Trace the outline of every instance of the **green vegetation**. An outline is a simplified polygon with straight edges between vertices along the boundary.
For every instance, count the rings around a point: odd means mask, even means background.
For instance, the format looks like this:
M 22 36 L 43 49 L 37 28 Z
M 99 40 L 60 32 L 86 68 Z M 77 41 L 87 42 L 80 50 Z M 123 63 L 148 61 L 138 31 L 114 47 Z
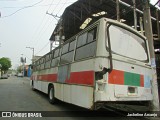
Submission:
M 9 58 L 3 57 L 4 58 L 0 58 L 1 70 L 2 73 L 6 73 L 9 69 L 11 66 L 11 60 Z
M 20 73 L 21 73 L 23 69 L 22 66 L 18 66 L 17 68 L 17 72 Z

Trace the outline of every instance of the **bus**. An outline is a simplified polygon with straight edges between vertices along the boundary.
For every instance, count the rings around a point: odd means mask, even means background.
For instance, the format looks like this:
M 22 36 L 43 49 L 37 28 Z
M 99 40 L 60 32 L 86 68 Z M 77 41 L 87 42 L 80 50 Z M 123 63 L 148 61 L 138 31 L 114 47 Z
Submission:
M 102 18 L 90 25 L 74 36 L 64 42 L 64 44 L 56 48 L 40 58 L 34 62 L 33 68 L 33 72 L 31 78 L 30 84 L 32 89 L 36 89 L 45 93 L 48 94 L 49 100 L 50 103 L 54 104 L 57 99 L 65 102 L 85 108 L 93 110 L 94 109 L 100 108 L 109 103 L 116 102 L 142 102 L 150 102 L 153 98 L 151 88 L 152 72 L 151 67 L 151 63 L 147 39 L 141 34 L 137 31 L 131 27 L 117 21 L 106 18 Z

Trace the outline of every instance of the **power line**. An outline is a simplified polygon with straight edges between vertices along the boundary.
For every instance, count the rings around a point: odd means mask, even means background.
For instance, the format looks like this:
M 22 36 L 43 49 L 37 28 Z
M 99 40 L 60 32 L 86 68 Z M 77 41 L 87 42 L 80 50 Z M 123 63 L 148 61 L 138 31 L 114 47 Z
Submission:
M 49 19 L 49 17 L 47 20 L 40 31 L 39 31 L 37 35 L 39 35 L 46 25 Z M 45 14 L 41 23 L 42 24 L 46 16 L 46 14 Z M 47 12 L 50 8 L 52 6 L 50 5 L 48 9 L 47 8 Z M 56 0 L 52 0 L 51 4 L 55 1 Z M 35 45 L 38 41 L 38 38 L 36 42 Z M 40 28 L 39 26 L 38 28 Z
M 18 0 L 0 0 L 1 1 L 6 1 L 4 2 L 11 1 L 20 1 Z
M 156 6 L 160 1 L 160 0 L 158 0 L 155 4 L 154 6 Z
M 48 9 L 46 10 L 48 11 L 53 3 L 55 1 L 53 0 L 52 1 Z
M 38 34 L 40 34 L 42 30 L 43 30 L 47 23 L 49 19 L 50 18 L 48 18 L 43 27 L 39 32 Z M 49 41 L 40 51 L 35 54 L 37 54 L 41 52 L 49 43 Z M 50 5 L 48 9 L 47 8 L 47 12 L 50 8 L 52 6 Z M 53 0 L 51 4 L 54 2 L 54 0 Z M 44 17 L 45 19 L 46 15 L 46 13 Z M 37 43 L 39 39 L 37 39 L 37 42 L 35 43 Z M 55 6 L 56 7 L 59 3 Z M 48 27 L 50 24 L 47 26 Z M 55 8 L 54 7 L 54 9 L 55 9 Z M 42 23 L 43 23 L 43 22 L 42 21 Z M 45 29 L 45 31 L 46 31 L 46 30 Z M 41 33 L 41 35 L 42 35 L 42 34 Z
M 43 32 L 45 33 L 46 32 L 48 28 L 51 24 L 53 21 L 52 19 L 44 30 Z M 39 39 L 36 40 L 42 39 L 41 38 L 44 37 L 44 34 L 40 34 L 42 35 L 39 37 Z M 38 41 L 37 40 L 37 42 L 38 42 Z
M 60 4 L 61 0 L 59 0 L 58 4 L 56 5 L 57 6 L 53 9 L 52 14 L 58 6 Z
M 33 39 L 37 32 L 40 28 L 40 27 L 44 21 L 46 16 L 46 14 L 44 14 L 42 21 L 41 21 L 33 35 L 32 34 L 31 41 Z M 39 35 L 44 26 L 42 28 L 38 33 L 38 35 Z M 50 9 L 51 5 L 50 5 L 47 10 L 48 11 Z M 51 4 L 55 1 L 53 0 L 52 0 Z M 48 22 L 48 19 L 47 20 Z M 46 23 L 45 22 L 45 24 L 46 24 Z M 37 41 L 38 41 L 38 40 L 37 39 Z M 36 41 L 36 43 L 37 43 L 37 42 Z
M 48 26 L 46 27 L 45 31 L 46 31 L 47 27 L 51 24 L 52 21 L 50 21 L 48 25 L 47 25 L 49 19 L 50 18 L 48 18 L 43 27 L 40 31 L 39 33 L 40 35 L 38 38 L 42 38 L 40 37 L 45 33 L 41 34 L 40 34 L 42 31 L 42 29 L 43 31 L 46 25 Z M 62 0 L 60 0 L 56 6 L 54 8 L 52 12 L 53 13 L 56 8 L 57 8 L 61 1 Z M 40 39 L 37 39 L 36 43 L 34 44 L 37 44 L 39 40 Z M 53 2 L 55 0 L 51 1 Z M 47 12 L 49 10 L 48 8 Z
M 53 14 L 54 11 L 60 3 L 62 1 L 60 0 L 57 5 L 52 12 Z M 46 32 L 47 28 L 48 28 L 52 21 L 50 21 L 50 22 L 46 28 L 44 32 Z M 37 53 L 41 52 L 44 48 L 43 48 Z M 41 34 L 41 35 L 40 39 L 42 36 L 43 35 L 44 37 L 44 34 Z M 63 8 L 61 7 L 59 11 Z M 68 0 L 66 0 L 65 4 L 67 1 Z M 63 7 L 64 7 L 64 6 L 63 5 Z M 57 12 L 57 14 L 58 14 L 58 13 Z M 38 38 L 38 40 L 39 40 L 39 39 Z M 48 44 L 47 43 L 47 45 L 48 45 Z M 46 46 L 45 45 L 45 47 L 46 47 Z
M 10 14 L 6 16 L 0 17 L 3 18 L 9 17 L 24 9 L 32 7 L 42 2 L 44 0 L 40 0 L 40 1 L 32 5 L 23 7 L 24 8 L 21 8 Z
M 66 3 L 62 5 L 64 6 L 60 7 L 62 8 L 58 10 L 60 11 L 57 12 L 57 15 L 62 9 L 64 7 L 67 2 L 67 0 L 64 2 Z
M 47 42 L 47 44 L 39 51 L 34 55 L 36 55 L 42 51 L 46 46 L 47 48 L 47 45 L 51 42 Z
M 14 7 L 8 6 L 4 6 L 6 7 L 0 7 L 0 9 L 10 9 L 21 8 L 28 7 L 28 6 Z M 33 6 L 31 7 L 43 7 L 50 6 L 57 5 L 57 3 L 55 4 L 46 4 Z M 74 3 L 75 2 L 64 2 L 66 3 L 61 3 L 62 5 Z
M 41 36 L 45 33 L 43 31 L 43 34 L 41 34 L 44 29 L 47 25 L 49 18 L 45 21 L 45 23 L 40 30 L 36 36 L 38 36 L 34 44 L 37 44 L 39 40 L 40 36 Z M 46 13 L 45 16 L 46 18 Z
M 46 32 L 47 29 L 51 23 L 52 21 L 48 22 L 49 18 L 47 20 L 43 26 L 42 29 L 40 29 L 40 31 L 37 34 L 36 36 L 38 36 L 37 40 L 36 40 L 35 44 L 37 44 L 38 42 L 42 38 L 42 36 L 44 36 L 44 32 Z M 65 3 L 60 3 L 61 2 L 61 0 L 57 4 L 55 4 L 56 6 L 54 8 L 52 12 L 54 12 L 55 9 L 58 7 L 59 4 L 63 4 L 63 7 L 61 7 L 61 9 L 59 11 L 64 7 L 65 4 L 69 4 L 67 3 L 67 0 L 65 1 Z M 47 9 L 47 11 L 51 8 L 51 6 L 53 4 L 54 0 L 51 3 L 48 9 Z M 41 22 L 41 26 L 46 16 L 46 15 L 43 18 L 42 22 Z M 40 33 L 44 30 L 43 34 Z M 40 26 L 37 29 L 39 29 L 40 28 Z M 73 2 L 70 2 L 70 3 L 73 3 Z M 47 23 L 50 23 L 47 25 Z M 45 30 L 44 28 L 46 28 Z M 46 26 L 47 25 L 47 27 Z M 34 35 L 35 36 L 35 34 Z M 58 14 L 58 13 L 57 13 Z M 39 36 L 38 36 L 39 35 Z M 32 37 L 33 38 L 33 37 Z
M 53 13 L 56 9 L 60 3 L 62 1 L 60 0 L 56 6 L 54 8 L 52 12 Z M 57 15 L 60 11 L 64 6 L 67 2 L 67 0 L 66 0 L 64 5 L 63 6 L 63 7 L 61 7 L 57 13 Z M 44 32 L 46 32 L 47 29 L 52 21 L 51 21 L 46 28 Z M 43 50 L 45 48 L 43 47 L 37 54 Z M 41 35 L 40 39 L 42 37 L 42 33 Z M 44 35 L 44 34 L 43 33 L 43 35 Z M 38 40 L 39 40 L 39 39 L 38 38 Z M 47 43 L 47 45 L 48 45 L 48 44 Z M 45 47 L 46 47 L 46 46 L 45 45 Z
M 24 54 L 23 55 L 29 60 L 33 60 L 30 58 Z
M 36 36 L 38 36 L 38 37 L 36 41 L 36 45 L 40 39 L 44 36 L 44 31 L 45 33 L 47 29 L 53 20 L 49 22 L 48 23 L 49 17 L 47 20 L 40 31 L 38 33 Z M 63 4 L 63 7 L 61 7 L 61 9 L 59 11 L 64 7 L 65 4 L 69 4 L 67 2 L 67 0 L 64 2 L 66 3 L 61 3 L 60 4 L 61 0 L 56 4 L 54 5 L 56 5 L 53 9 L 52 13 L 57 9 L 58 5 Z M 37 54 L 41 52 L 49 43 L 46 43 L 48 44 L 44 46 L 40 51 L 35 54 Z M 51 6 L 54 1 L 55 0 L 53 0 L 48 9 L 47 8 L 47 12 L 51 7 Z M 41 24 L 41 26 L 46 16 L 46 13 L 45 16 L 44 16 L 42 21 Z M 44 30 L 43 34 L 41 34 L 40 33 L 43 31 Z M 47 27 L 46 28 L 46 29 L 43 28 Z M 46 24 L 49 23 L 48 25 Z M 39 26 L 38 28 L 40 28 Z M 40 36 L 37 35 L 39 35 L 40 34 Z M 58 14 L 58 13 L 57 12 L 57 14 Z M 47 26 L 46 27 L 46 25 L 47 25 Z

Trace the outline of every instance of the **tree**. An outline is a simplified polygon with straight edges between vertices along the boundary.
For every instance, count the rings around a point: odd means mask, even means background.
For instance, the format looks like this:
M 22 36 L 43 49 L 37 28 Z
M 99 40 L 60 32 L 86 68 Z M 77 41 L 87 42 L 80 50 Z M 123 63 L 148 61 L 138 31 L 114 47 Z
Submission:
M 11 60 L 8 58 L 2 57 L 4 58 L 0 58 L 1 70 L 1 72 L 2 70 L 5 74 L 11 66 Z
M 18 66 L 17 68 L 17 72 L 20 73 L 22 72 L 22 66 Z

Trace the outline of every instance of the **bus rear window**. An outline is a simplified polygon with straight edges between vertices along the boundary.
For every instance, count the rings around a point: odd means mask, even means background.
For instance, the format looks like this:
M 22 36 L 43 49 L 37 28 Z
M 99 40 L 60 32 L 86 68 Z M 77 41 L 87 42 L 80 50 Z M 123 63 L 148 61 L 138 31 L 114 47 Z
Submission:
M 144 39 L 135 34 L 131 32 L 126 29 L 122 28 L 118 26 L 112 25 L 110 25 L 108 29 L 109 35 L 108 34 L 111 44 L 112 53 L 119 54 L 119 55 L 127 57 L 141 61 L 147 61 L 148 59 L 146 43 Z

